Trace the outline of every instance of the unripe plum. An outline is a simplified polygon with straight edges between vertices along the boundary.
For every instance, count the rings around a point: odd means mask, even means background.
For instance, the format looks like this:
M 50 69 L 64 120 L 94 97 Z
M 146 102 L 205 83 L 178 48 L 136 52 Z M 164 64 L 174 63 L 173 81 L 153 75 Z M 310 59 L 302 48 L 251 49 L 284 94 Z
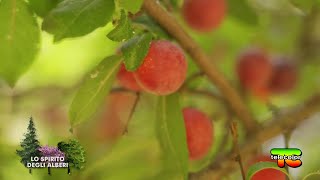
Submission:
M 135 78 L 142 89 L 148 92 L 159 95 L 167 95 L 172 93 L 176 91 L 180 88 L 184 81 L 186 77 L 187 67 L 187 63 L 183 51 L 177 46 L 169 41 L 163 40 L 158 40 L 151 43 L 148 53 L 144 59 L 142 65 L 134 73 Z
M 124 64 L 122 64 L 117 75 L 117 78 L 120 84 L 124 87 L 130 90 L 136 91 L 140 91 L 141 89 L 139 85 L 137 83 L 134 77 L 134 73 L 126 70 Z
M 278 60 L 274 61 L 273 74 L 269 87 L 270 91 L 273 93 L 285 93 L 291 91 L 289 90 L 293 90 L 297 83 L 298 75 L 297 67 L 292 63 L 283 59 L 276 59 Z
M 218 27 L 221 23 L 225 16 L 226 10 L 226 4 L 225 0 L 185 0 L 182 9 L 183 16 L 188 25 L 194 29 L 201 32 L 207 32 L 212 30 L 213 29 Z
M 255 174 L 254 175 L 251 179 L 252 180 L 286 180 L 286 175 L 282 172 L 278 170 L 270 168 L 259 171 Z M 250 162 L 249 165 L 252 165 L 259 162 L 276 162 L 275 160 L 271 160 L 269 155 L 261 155 L 257 157 Z
M 212 122 L 207 115 L 200 111 L 194 108 L 184 108 L 183 111 L 183 115 L 186 129 L 187 141 L 188 148 L 189 154 L 189 159 L 193 160 L 197 160 L 203 158 L 209 151 L 212 145 L 213 141 L 213 127 Z
M 269 59 L 267 55 L 261 50 L 257 49 L 250 49 L 246 51 L 239 57 L 238 62 L 236 67 L 238 76 L 241 83 L 244 87 L 250 90 L 256 91 L 258 89 L 263 89 L 267 87 L 272 75 L 272 64 Z

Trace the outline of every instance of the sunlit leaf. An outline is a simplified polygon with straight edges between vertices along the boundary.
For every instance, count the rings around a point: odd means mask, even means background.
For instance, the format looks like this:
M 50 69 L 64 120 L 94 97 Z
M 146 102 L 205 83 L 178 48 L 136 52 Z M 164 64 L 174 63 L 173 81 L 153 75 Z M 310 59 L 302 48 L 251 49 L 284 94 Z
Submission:
M 46 16 L 42 25 L 42 29 L 54 35 L 55 41 L 70 37 L 76 37 L 85 35 L 91 32 L 97 28 L 105 26 L 111 19 L 115 8 L 114 0 L 66 0 L 62 2 Z
M 91 118 L 101 105 L 103 102 L 105 97 L 108 93 L 114 81 L 115 75 L 121 62 L 120 57 L 116 56 L 111 56 L 106 58 L 89 74 L 87 76 L 74 98 L 69 111 L 70 120 L 71 126 L 77 125 Z
M 121 49 L 121 50 L 124 55 L 124 63 L 127 70 L 131 71 L 135 71 L 142 63 L 144 58 L 147 54 L 149 49 L 152 38 L 152 36 L 150 33 L 146 33 L 144 34 L 135 36 L 126 42 Z
M 160 97 L 158 105 L 158 113 L 157 117 L 158 119 L 156 123 L 156 127 L 160 141 L 163 150 L 164 158 L 164 167 L 169 168 L 168 171 L 174 172 L 176 174 L 181 178 L 178 179 L 186 179 L 188 172 L 188 155 L 185 127 L 179 100 L 178 94 L 174 94 L 172 95 Z
M 132 13 L 137 13 L 140 9 L 143 2 L 143 0 L 117 0 L 120 6 L 121 7 Z
M 6 81 L 13 87 L 18 79 L 31 65 L 35 59 L 37 53 L 39 49 L 39 38 L 40 34 L 36 19 L 33 14 L 28 7 L 28 5 L 25 1 L 19 0 L 2 0 L 0 3 L 0 59 L 0 78 L 2 78 Z

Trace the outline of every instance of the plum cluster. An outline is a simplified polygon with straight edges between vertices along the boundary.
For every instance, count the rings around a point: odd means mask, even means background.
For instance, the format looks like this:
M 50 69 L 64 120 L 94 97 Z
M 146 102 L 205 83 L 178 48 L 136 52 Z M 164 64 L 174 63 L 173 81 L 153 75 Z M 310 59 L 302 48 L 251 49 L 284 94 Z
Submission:
M 128 89 L 135 91 L 144 91 L 158 95 L 168 95 L 178 90 L 181 86 L 186 78 L 187 64 L 182 50 L 174 44 L 165 40 L 152 41 L 147 55 L 144 59 L 142 65 L 134 72 L 127 71 L 123 63 L 118 73 L 117 77 L 121 85 Z M 206 114 L 194 108 L 186 108 L 182 110 L 185 124 L 189 154 L 189 158 L 192 160 L 200 159 L 208 153 L 213 142 L 213 127 L 212 122 Z M 116 111 L 120 111 L 120 107 L 119 109 Z
M 187 64 L 185 56 L 182 49 L 172 42 L 165 40 L 156 40 L 151 42 L 149 50 L 147 54 L 144 58 L 140 67 L 134 71 L 128 71 L 123 63 L 117 75 L 117 79 L 122 86 L 133 91 L 142 91 L 158 95 L 168 95 L 175 92 L 181 87 L 185 80 L 187 71 Z M 297 67 L 292 60 L 286 57 L 282 57 L 270 58 L 268 53 L 258 48 L 245 50 L 239 57 L 236 66 L 236 73 L 242 86 L 246 89 L 252 91 L 255 95 L 263 94 L 265 95 L 270 93 L 275 94 L 286 93 L 294 89 L 297 83 L 298 75 Z M 189 155 L 189 160 L 199 160 L 206 156 L 209 152 L 214 141 L 214 131 L 213 124 L 209 117 L 201 111 L 194 108 L 187 107 L 182 110 L 186 132 Z M 187 24 L 196 31 L 203 32 L 208 32 L 218 27 L 222 22 L 225 17 L 227 8 L 225 0 L 185 0 L 182 7 L 182 14 Z M 282 172 L 267 169 L 259 172 L 254 177 L 257 179 L 264 179 L 261 177 L 270 177 Z M 118 127 L 123 130 L 126 124 L 123 124 Z M 114 111 L 120 112 L 121 107 Z M 258 162 L 265 159 L 257 158 Z M 117 137 L 120 133 L 115 132 Z
M 298 71 L 296 66 L 294 62 L 290 58 L 286 57 L 280 57 L 270 58 L 267 53 L 260 49 L 248 49 L 241 54 L 238 59 L 236 67 L 236 71 L 240 82 L 243 87 L 251 91 L 256 94 L 262 93 L 267 94 L 280 94 L 287 93 L 293 90 L 297 84 L 298 78 Z

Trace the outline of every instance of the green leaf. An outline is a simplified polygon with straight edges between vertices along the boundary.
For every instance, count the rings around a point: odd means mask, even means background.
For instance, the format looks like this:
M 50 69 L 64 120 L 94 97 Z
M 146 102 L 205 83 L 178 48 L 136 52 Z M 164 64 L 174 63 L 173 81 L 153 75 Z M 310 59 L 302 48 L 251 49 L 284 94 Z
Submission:
M 47 15 L 50 11 L 51 10 L 55 7 L 56 7 L 57 4 L 63 0 L 30 0 L 28 1 L 29 3 L 31 8 L 38 16 L 43 17 Z
M 272 162 L 259 162 L 251 166 L 250 167 L 247 173 L 246 179 L 249 180 L 258 172 L 264 169 L 266 169 L 270 168 L 278 170 L 282 172 L 288 176 L 289 180 L 293 179 L 291 177 L 285 169 L 283 168 L 278 167 L 276 163 Z
M 156 123 L 156 127 L 165 158 L 164 167 L 171 168 L 170 170 L 179 175 L 181 177 L 178 179 L 187 179 L 188 169 L 188 154 L 186 136 L 185 127 L 181 109 L 179 101 L 179 97 L 177 93 L 172 95 L 160 97 L 158 108 L 158 115 L 157 113 L 158 120 Z
M 40 33 L 36 19 L 33 14 L 28 7 L 28 5 L 25 1 L 19 0 L 2 0 L 0 3 L 0 56 L 1 60 L 0 71 L 0 77 L 7 81 L 10 86 L 14 86 L 16 82 L 21 75 L 27 71 L 34 61 L 37 53 L 39 49 L 40 37 Z
M 86 78 L 84 82 L 78 91 L 72 103 L 69 111 L 71 127 L 77 125 L 85 121 L 90 119 L 101 105 L 103 102 L 105 97 L 109 92 L 115 77 L 115 75 L 121 62 L 120 57 L 116 56 L 111 56 L 104 59 Z
M 258 24 L 258 19 L 257 15 L 254 11 L 248 4 L 246 0 L 227 0 L 228 6 L 228 12 L 230 16 L 242 22 L 250 25 L 254 25 Z
M 150 44 L 152 39 L 152 35 L 150 33 L 146 33 L 144 34 L 135 36 L 126 42 L 121 49 L 121 50 L 124 55 L 124 62 L 125 66 L 128 71 L 135 71 L 142 63 L 144 58 L 147 54 L 149 50 Z
M 156 22 L 149 16 L 145 14 L 142 15 L 137 17 L 133 20 L 134 25 L 142 27 L 142 29 L 145 29 L 151 32 L 159 37 L 167 39 L 171 38 L 170 37 L 170 35 Z
M 97 28 L 105 26 L 111 19 L 112 16 L 115 9 L 115 5 L 113 0 L 66 0 L 60 3 L 59 3 L 57 7 L 50 12 L 45 18 L 42 25 L 42 29 L 54 35 L 55 41 L 59 41 L 65 38 L 72 37 L 77 37 L 85 35 L 91 32 Z
M 129 20 L 127 15 L 126 15 L 124 10 L 121 11 L 121 16 L 119 22 L 119 24 L 106 36 L 110 39 L 114 41 L 118 41 L 119 42 L 130 39 L 133 35 L 134 30 L 133 30 L 130 19 Z
M 135 13 L 137 13 L 141 8 L 143 1 L 144 0 L 118 0 L 118 2 L 119 6 L 130 12 L 134 14 Z

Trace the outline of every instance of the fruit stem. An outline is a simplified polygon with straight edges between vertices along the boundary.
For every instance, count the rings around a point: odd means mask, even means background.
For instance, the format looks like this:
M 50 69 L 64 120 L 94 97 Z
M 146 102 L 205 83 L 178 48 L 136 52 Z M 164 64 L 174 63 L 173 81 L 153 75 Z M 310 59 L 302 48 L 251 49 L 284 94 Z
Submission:
M 138 103 L 140 99 L 140 92 L 136 92 L 136 97 L 133 105 L 130 112 L 129 116 L 125 125 L 125 128 L 123 134 L 127 134 L 128 132 L 128 127 L 129 123 L 132 118 L 135 111 Z
M 206 96 L 206 97 L 211 99 L 215 101 L 219 101 L 223 103 L 224 103 L 224 99 L 220 96 L 210 91 L 204 90 L 198 90 L 188 89 L 184 89 L 183 92 L 196 95 Z
M 197 72 L 191 75 L 186 79 L 184 83 L 181 87 L 180 90 L 186 89 L 189 84 L 194 80 L 205 75 L 204 73 L 200 71 L 201 72 Z
M 147 13 L 152 17 L 177 40 L 182 48 L 192 57 L 195 62 L 200 68 L 207 76 L 210 81 L 215 85 L 224 96 L 226 100 L 232 109 L 235 113 L 242 121 L 244 125 L 249 132 L 253 132 L 257 130 L 258 124 L 254 119 L 243 101 L 240 96 L 233 87 L 229 83 L 221 72 L 219 72 L 209 56 L 205 54 L 201 48 L 190 36 L 178 23 L 176 19 L 171 15 L 155 0 L 144 0 L 143 6 Z

